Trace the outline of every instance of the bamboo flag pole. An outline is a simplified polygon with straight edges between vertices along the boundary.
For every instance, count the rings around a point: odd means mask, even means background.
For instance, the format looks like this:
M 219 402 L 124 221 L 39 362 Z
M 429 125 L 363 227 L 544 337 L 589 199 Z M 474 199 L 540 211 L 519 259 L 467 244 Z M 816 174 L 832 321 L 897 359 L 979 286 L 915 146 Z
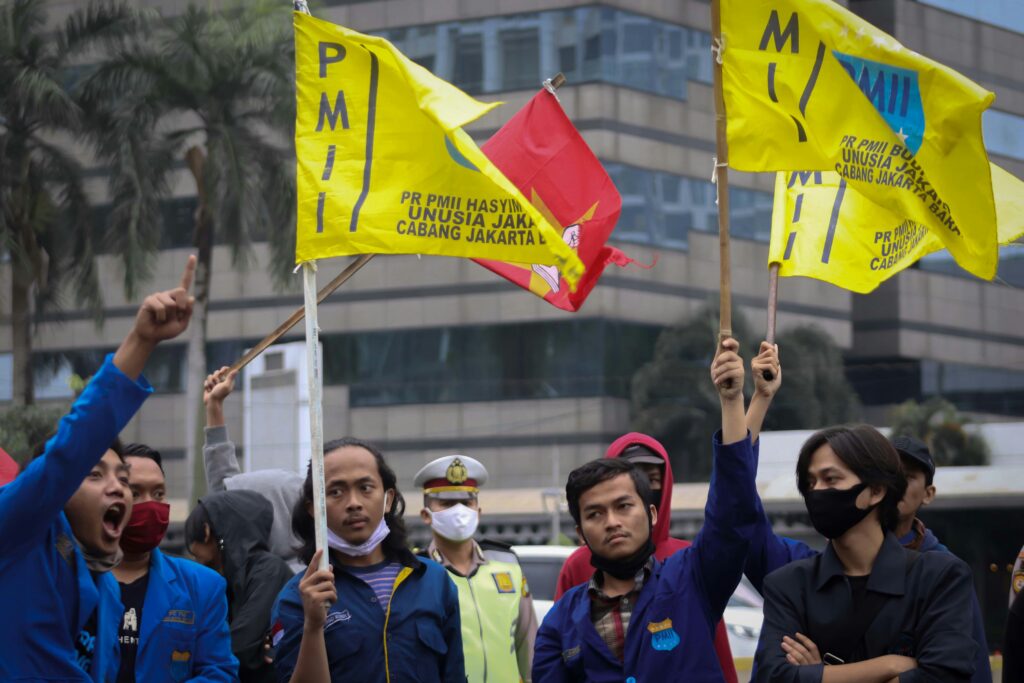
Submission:
M 775 344 L 778 290 L 779 266 L 779 262 L 772 262 L 769 267 L 769 283 L 767 309 L 767 321 L 765 341 L 770 344 Z M 773 381 L 774 375 L 772 371 L 765 369 L 762 374 L 765 380 L 769 381 Z
M 287 320 L 248 351 L 230 367 L 230 371 L 238 371 L 245 367 L 271 345 L 276 342 L 304 318 L 306 310 L 305 305 L 298 307 Z M 365 254 L 360 256 L 318 292 L 316 298 L 317 304 L 321 303 L 372 259 L 375 254 Z
M 720 341 L 732 336 L 731 321 L 731 264 L 729 220 L 728 171 L 728 148 L 726 130 L 726 116 L 723 87 L 722 54 L 725 48 L 721 34 L 720 0 L 712 0 L 711 8 L 713 67 L 713 80 L 716 135 L 716 154 L 712 179 L 716 186 L 716 202 L 718 210 L 719 239 L 720 243 L 720 320 L 719 337 Z

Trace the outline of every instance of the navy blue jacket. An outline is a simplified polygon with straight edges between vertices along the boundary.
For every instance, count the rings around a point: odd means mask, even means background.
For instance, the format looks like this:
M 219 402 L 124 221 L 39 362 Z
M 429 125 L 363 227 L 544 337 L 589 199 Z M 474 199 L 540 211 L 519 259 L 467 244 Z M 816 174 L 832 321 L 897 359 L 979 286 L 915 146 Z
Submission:
M 879 612 L 867 629 L 857 662 L 890 654 L 909 656 L 917 660 L 917 668 L 899 675 L 900 683 L 971 681 L 977 644 L 963 636 L 963 625 L 970 619 L 973 588 L 969 567 L 952 554 L 937 552 L 921 553 L 903 548 L 892 533 L 887 534 L 867 580 L 866 590 L 885 597 Z M 798 666 L 790 664 L 780 646 L 783 636 L 800 632 L 815 642 L 821 654 L 843 652 L 850 646 L 840 625 L 848 621 L 857 605 L 853 605 L 851 589 L 841 563 L 830 543 L 821 554 L 787 564 L 764 578 L 765 616 L 756 658 L 756 682 L 761 683 L 821 683 L 824 664 Z
M 136 658 L 135 681 L 148 683 L 175 682 L 180 681 L 229 682 L 238 680 L 238 662 L 232 653 L 227 617 L 226 582 L 218 573 L 190 560 L 166 556 L 157 549 L 152 554 L 139 634 L 139 650 Z
M 703 527 L 689 547 L 679 551 L 661 563 L 657 561 L 634 606 L 626 635 L 623 663 L 612 654 L 590 621 L 590 598 L 585 584 L 569 589 L 547 614 L 537 634 L 532 679 L 536 683 L 552 683 L 568 681 L 650 683 L 672 679 L 692 683 L 716 683 L 725 681 L 714 648 L 715 628 L 732 593 L 740 581 L 750 538 L 757 520 L 754 459 L 749 436 L 742 441 L 722 446 L 719 433 L 712 439 L 715 456 Z
M 402 567 L 396 580 L 387 612 L 381 609 L 374 592 L 363 580 L 336 565 L 334 569 L 338 600 L 332 605 L 324 625 L 324 635 L 332 683 L 355 681 L 362 683 L 462 683 L 466 681 L 457 590 L 446 569 L 431 560 L 414 557 L 411 566 Z M 303 632 L 304 615 L 298 586 L 304 574 L 299 574 L 288 582 L 279 595 L 272 612 L 272 636 L 277 648 L 274 665 L 280 682 L 289 681 L 296 665 Z
M 775 535 L 758 499 L 758 507 L 761 511 L 761 517 L 752 541 L 745 571 L 747 577 L 758 591 L 764 594 L 763 583 L 768 574 L 794 561 L 818 556 L 819 552 L 799 541 Z M 977 646 L 975 656 L 974 673 L 970 680 L 974 683 L 991 683 L 992 677 L 989 653 L 979 601 L 976 593 L 972 588 L 970 597 L 972 614 L 971 635 Z M 927 530 L 920 549 L 921 553 L 936 552 L 951 554 L 948 548 L 939 542 L 931 530 Z M 755 661 L 752 679 L 756 678 L 759 659 Z M 763 638 L 757 646 L 772 646 Z M 899 540 L 910 542 L 913 537 Z
M 118 632 L 123 611 L 117 581 L 107 572 L 92 578 L 62 509 L 152 390 L 144 379 L 132 382 L 108 358 L 59 424 L 56 435 L 47 442 L 45 453 L 31 462 L 15 480 L 0 489 L 0 601 L 4 615 L 0 622 L 0 680 L 112 681 L 116 679 L 119 663 Z M 74 641 L 94 612 L 98 616 L 91 670 L 86 670 L 76 662 Z

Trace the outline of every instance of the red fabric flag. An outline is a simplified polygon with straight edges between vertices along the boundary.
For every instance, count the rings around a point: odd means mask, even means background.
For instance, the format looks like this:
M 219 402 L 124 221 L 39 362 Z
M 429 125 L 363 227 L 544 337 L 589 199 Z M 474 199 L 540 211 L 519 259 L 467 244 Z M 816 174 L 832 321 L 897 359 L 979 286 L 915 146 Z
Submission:
M 566 115 L 554 95 L 546 90 L 542 90 L 484 145 L 482 150 L 552 224 L 562 227 L 562 238 L 576 250 L 586 269 L 574 293 L 567 284 L 555 267 L 475 259 L 480 264 L 561 309 L 574 312 L 580 308 L 609 262 L 623 267 L 634 261 L 619 250 L 606 244 L 621 213 L 621 197 L 605 170 Z
M 0 487 L 14 480 L 20 470 L 17 463 L 0 447 Z

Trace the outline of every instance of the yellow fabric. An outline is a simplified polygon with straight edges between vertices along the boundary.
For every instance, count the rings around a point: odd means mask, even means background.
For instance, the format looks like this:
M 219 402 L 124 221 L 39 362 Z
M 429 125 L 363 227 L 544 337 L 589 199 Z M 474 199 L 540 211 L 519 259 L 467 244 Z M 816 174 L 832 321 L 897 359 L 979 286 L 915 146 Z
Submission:
M 842 175 L 857 192 L 934 232 L 963 268 L 984 280 L 995 276 L 998 257 L 995 214 L 989 165 L 982 138 L 981 115 L 995 95 L 952 70 L 909 50 L 862 19 L 829 0 L 720 0 L 723 39 L 723 80 L 730 167 L 747 171 L 832 170 Z
M 390 670 L 388 654 L 388 635 L 387 631 L 389 622 L 391 605 L 394 599 L 394 595 L 398 588 L 412 572 L 412 567 L 404 566 L 399 572 L 394 582 L 385 616 L 384 630 L 382 636 L 385 665 L 385 679 L 387 683 L 390 683 Z
M 499 105 L 480 103 L 405 57 L 385 39 L 364 35 L 298 12 L 294 13 L 297 96 L 296 144 L 297 166 L 297 262 L 358 253 L 412 253 L 481 258 L 556 266 L 573 286 L 584 269 L 574 251 L 519 191 L 485 156 L 461 128 Z
M 768 263 L 780 263 L 779 276 L 801 276 L 815 278 L 858 293 L 869 293 L 889 277 L 911 265 L 924 255 L 944 249 L 943 244 L 934 232 L 861 194 L 845 183 L 836 172 L 777 173 L 770 246 Z M 1001 244 L 1008 244 L 1024 234 L 1024 183 L 993 163 L 991 169 L 998 222 L 998 239 Z

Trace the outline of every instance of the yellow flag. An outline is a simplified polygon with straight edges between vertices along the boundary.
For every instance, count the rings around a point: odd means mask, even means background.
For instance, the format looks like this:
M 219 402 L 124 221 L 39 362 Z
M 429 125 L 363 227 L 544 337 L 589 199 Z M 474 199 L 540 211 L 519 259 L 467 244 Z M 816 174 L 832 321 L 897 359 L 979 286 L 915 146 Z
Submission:
M 499 105 L 480 103 L 408 59 L 385 39 L 364 35 L 298 12 L 294 13 L 297 96 L 296 144 L 298 208 L 296 262 L 358 253 L 417 253 L 554 265 L 573 286 L 584 269 L 574 250 L 505 176 L 483 154 L 461 127 Z
M 852 189 L 934 233 L 964 269 L 985 280 L 995 276 L 998 257 L 995 214 L 989 165 L 982 138 L 981 115 L 995 96 L 963 76 L 908 49 L 861 18 L 829 0 L 720 0 L 723 38 L 723 93 L 725 98 L 730 166 L 747 171 L 810 169 L 837 172 Z
M 888 278 L 911 265 L 923 256 L 943 249 L 943 243 L 933 231 L 885 206 L 876 203 L 850 186 L 835 171 L 777 173 L 768 264 L 778 263 L 780 277 L 800 276 L 818 279 L 857 293 L 868 293 Z M 991 169 L 995 199 L 1000 244 L 1009 244 L 1024 234 L 1024 183 L 993 163 Z

